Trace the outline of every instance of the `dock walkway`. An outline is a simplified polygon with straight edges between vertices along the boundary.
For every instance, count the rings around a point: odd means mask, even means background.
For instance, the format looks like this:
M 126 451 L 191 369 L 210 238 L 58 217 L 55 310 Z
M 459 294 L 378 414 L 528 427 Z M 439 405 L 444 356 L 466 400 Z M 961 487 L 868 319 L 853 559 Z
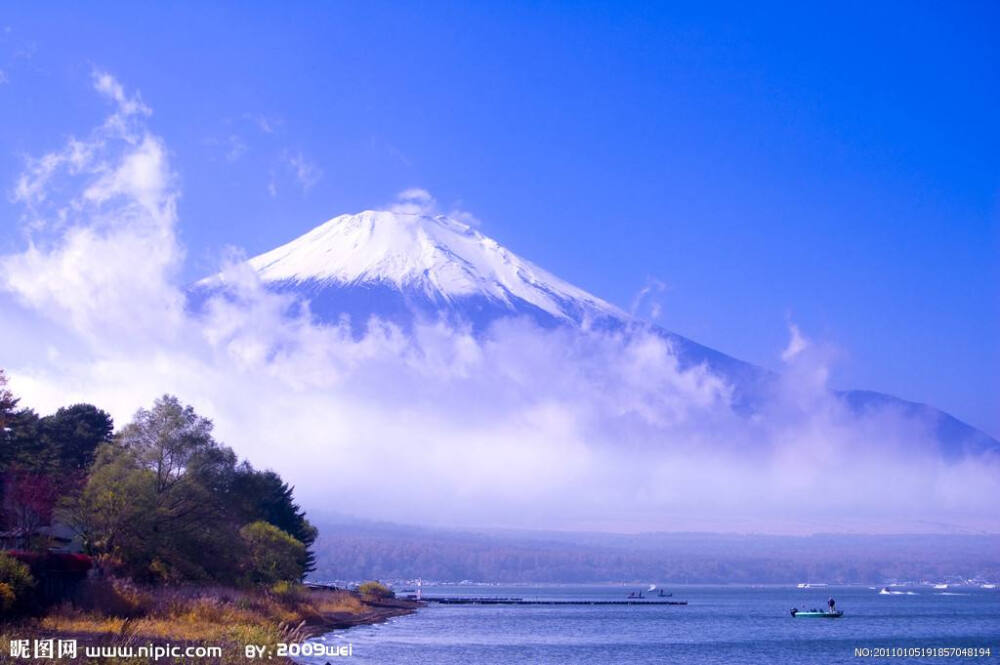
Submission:
M 630 605 L 634 606 L 645 605 L 671 605 L 675 606 L 688 605 L 687 601 L 673 600 L 654 600 L 634 599 L 612 600 L 538 600 L 517 598 L 469 597 L 433 597 L 423 596 L 422 601 L 430 603 L 460 605 Z

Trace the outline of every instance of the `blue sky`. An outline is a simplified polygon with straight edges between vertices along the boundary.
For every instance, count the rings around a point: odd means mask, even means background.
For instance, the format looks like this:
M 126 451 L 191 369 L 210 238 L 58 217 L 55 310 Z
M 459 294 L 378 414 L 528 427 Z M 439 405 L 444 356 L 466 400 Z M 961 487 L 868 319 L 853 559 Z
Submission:
M 239 245 L 252 255 L 286 241 L 335 214 L 379 206 L 407 187 L 426 187 L 445 205 L 456 204 L 477 214 L 485 233 L 558 275 L 626 308 L 649 280 L 664 282 L 659 323 L 693 339 L 765 366 L 776 367 L 792 320 L 810 337 L 838 349 L 834 385 L 875 389 L 934 404 L 1000 436 L 1000 48 L 1000 11 L 994 3 L 861 3 L 820 10 L 793 5 L 524 3 L 414 4 L 265 3 L 222 6 L 65 3 L 33 11 L 28 4 L 6 7 L 0 21 L 0 186 L 10 192 L 29 155 L 41 155 L 102 121 L 108 105 L 91 89 L 94 68 L 110 72 L 155 110 L 149 125 L 163 138 L 180 181 L 180 234 L 187 251 L 183 280 L 214 271 L 224 246 Z M 0 203 L 0 252 L 22 249 L 21 207 L 5 198 Z

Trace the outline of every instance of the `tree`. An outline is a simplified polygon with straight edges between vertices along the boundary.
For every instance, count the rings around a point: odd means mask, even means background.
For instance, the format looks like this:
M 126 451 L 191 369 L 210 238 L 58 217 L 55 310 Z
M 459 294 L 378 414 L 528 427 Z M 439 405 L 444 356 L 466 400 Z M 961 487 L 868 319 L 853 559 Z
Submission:
M 154 581 L 209 580 L 228 584 L 248 575 L 247 553 L 233 544 L 251 538 L 258 561 L 251 576 L 258 580 L 273 577 L 275 569 L 299 581 L 314 562 L 308 547 L 316 539 L 316 531 L 294 500 L 292 490 L 275 472 L 258 472 L 245 462 L 239 465 L 235 452 L 213 440 L 211 422 L 170 395 L 156 400 L 151 410 L 141 409 L 112 442 L 99 445 L 84 489 L 71 507 L 71 522 L 78 524 L 90 552 L 111 555 L 132 578 Z M 271 532 L 259 526 L 242 535 L 240 526 L 257 523 L 270 525 Z M 275 537 L 274 532 L 286 535 L 287 539 Z M 290 565 L 285 558 L 294 557 Z
M 39 424 L 39 432 L 44 447 L 52 449 L 60 471 L 81 471 L 87 469 L 93 461 L 95 452 L 98 446 L 111 440 L 113 429 L 113 422 L 109 414 L 90 404 L 78 404 L 58 409 L 56 413 L 42 418 Z
M 104 444 L 98 449 L 92 472 L 80 496 L 70 509 L 70 519 L 80 530 L 85 546 L 90 552 L 106 554 L 123 563 L 130 574 L 141 576 L 146 575 L 156 553 L 150 546 L 156 519 L 156 504 L 154 476 L 150 470 L 143 468 L 133 452 L 113 444 Z
M 232 581 L 238 576 L 238 554 L 231 546 L 237 539 L 237 524 L 228 518 L 224 493 L 218 492 L 219 479 L 229 477 L 236 459 L 232 451 L 218 444 L 211 436 L 212 423 L 170 395 L 157 399 L 151 410 L 141 409 L 112 444 L 101 445 L 88 480 L 73 514 L 93 552 L 111 554 L 133 577 L 155 581 L 212 580 L 223 582 Z
M 0 609 L 5 613 L 19 606 L 24 607 L 27 603 L 36 583 L 27 565 L 0 551 Z
M 90 404 L 80 404 L 60 409 L 54 414 L 41 418 L 31 409 L 14 410 L 8 407 L 18 401 L 4 397 L 4 391 L 0 389 L 0 419 L 4 424 L 0 437 L 0 470 L 14 464 L 33 471 L 44 473 L 63 474 L 83 471 L 92 463 L 94 452 L 98 445 L 109 440 L 113 431 L 113 422 L 107 413 Z
M 154 471 L 158 492 L 163 492 L 182 479 L 191 461 L 213 448 L 218 447 L 211 435 L 213 427 L 211 421 L 198 415 L 190 405 L 182 405 L 175 396 L 165 395 L 155 401 L 152 410 L 140 409 L 131 422 L 121 432 L 120 439 L 122 446 L 135 452 L 142 464 Z
M 246 525 L 240 529 L 240 536 L 249 553 L 245 565 L 245 578 L 250 583 L 268 585 L 284 581 L 301 581 L 305 573 L 301 563 L 305 548 L 303 544 L 284 531 L 264 521 L 258 521 Z
M 38 472 L 48 471 L 57 464 L 55 452 L 44 445 L 40 435 L 40 418 L 32 409 L 21 409 L 5 415 L 6 426 L 0 434 L 2 445 L 0 449 L 0 470 L 5 470 L 16 465 L 20 468 Z
M 305 513 L 294 501 L 293 488 L 283 481 L 279 475 L 272 471 L 258 471 L 245 462 L 236 469 L 232 480 L 230 492 L 238 520 L 242 523 L 246 523 L 263 520 L 286 532 L 304 545 L 301 564 L 305 574 L 315 569 L 315 556 L 311 548 L 317 536 L 317 530 L 306 518 Z
M 7 389 L 8 381 L 5 371 L 0 367 L 0 434 L 6 429 L 9 417 L 13 414 L 17 406 L 19 400 Z
M 37 529 L 51 523 L 54 508 L 60 496 L 78 492 L 97 446 L 110 438 L 113 426 L 110 417 L 104 412 L 89 404 L 79 404 L 71 407 L 59 409 L 56 414 L 41 418 L 31 409 L 5 410 L 2 416 L 7 425 L 0 434 L 0 493 L 5 524 L 25 530 L 27 539 L 33 540 Z M 10 405 L 12 401 L 0 395 L 0 400 Z
M 155 470 L 147 466 L 135 451 L 116 444 L 106 444 L 100 448 L 85 487 L 72 510 L 72 519 L 80 528 L 86 545 L 93 554 L 109 554 L 128 576 L 144 581 L 177 582 L 185 580 L 231 582 L 238 576 L 238 553 L 231 544 L 238 539 L 235 526 L 226 516 L 211 493 L 194 479 L 182 474 L 165 487 L 158 481 Z
M 360 594 L 378 599 L 395 597 L 394 592 L 390 590 L 387 586 L 377 581 L 367 581 L 358 586 L 358 591 Z
M 46 505 L 38 491 L 44 484 L 40 477 L 51 465 L 52 458 L 41 444 L 38 434 L 39 417 L 30 408 L 16 411 L 7 411 L 1 414 L 6 426 L 0 431 L 0 513 L 4 525 L 28 530 L 27 536 L 31 537 L 33 528 L 46 524 L 51 514 L 51 505 Z M 42 517 L 47 521 L 38 523 Z
M 3 509 L 7 524 L 21 530 L 24 534 L 29 546 L 40 545 L 34 537 L 38 529 L 51 523 L 53 511 L 60 493 L 59 489 L 51 476 L 15 468 L 5 472 L 3 480 Z

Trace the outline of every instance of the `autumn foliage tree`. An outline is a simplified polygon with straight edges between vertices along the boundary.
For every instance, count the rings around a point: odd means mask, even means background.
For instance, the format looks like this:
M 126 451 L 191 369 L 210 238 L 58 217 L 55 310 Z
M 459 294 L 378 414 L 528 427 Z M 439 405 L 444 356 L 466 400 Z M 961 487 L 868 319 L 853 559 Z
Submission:
M 28 544 L 35 540 L 34 536 L 39 528 L 50 524 L 61 490 L 52 476 L 22 469 L 14 468 L 6 472 L 4 476 L 3 509 L 8 526 L 16 528 L 24 534 Z

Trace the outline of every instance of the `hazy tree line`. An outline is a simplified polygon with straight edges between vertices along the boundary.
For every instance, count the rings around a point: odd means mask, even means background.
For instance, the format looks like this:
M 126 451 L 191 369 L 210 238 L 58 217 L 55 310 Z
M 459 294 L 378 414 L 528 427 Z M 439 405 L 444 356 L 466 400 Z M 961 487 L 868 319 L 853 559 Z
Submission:
M 532 535 L 451 530 L 357 522 L 346 524 L 320 524 L 323 533 L 337 534 L 335 538 L 321 536 L 315 545 L 319 563 L 314 575 L 317 579 L 357 579 L 370 576 L 382 579 L 468 580 L 494 582 L 534 582 L 759 583 L 787 583 L 812 582 L 877 584 L 895 580 L 949 580 L 959 577 L 978 577 L 993 581 L 1000 579 L 1000 536 L 953 535 L 873 536 L 854 535 L 804 536 L 761 536 L 728 534 L 562 534 L 555 532 Z
M 14 546 L 44 550 L 54 545 L 50 525 L 59 523 L 79 539 L 85 553 L 93 555 L 105 571 L 150 583 L 211 582 L 226 584 L 259 584 L 300 580 L 315 566 L 311 547 L 318 534 L 294 500 L 292 488 L 274 472 L 257 470 L 214 439 L 212 422 L 170 395 L 157 399 L 150 409 L 140 409 L 131 422 L 116 431 L 110 415 L 91 404 L 78 404 L 58 409 L 54 414 L 43 416 L 19 405 L 0 369 L 0 530 L 8 547 Z

